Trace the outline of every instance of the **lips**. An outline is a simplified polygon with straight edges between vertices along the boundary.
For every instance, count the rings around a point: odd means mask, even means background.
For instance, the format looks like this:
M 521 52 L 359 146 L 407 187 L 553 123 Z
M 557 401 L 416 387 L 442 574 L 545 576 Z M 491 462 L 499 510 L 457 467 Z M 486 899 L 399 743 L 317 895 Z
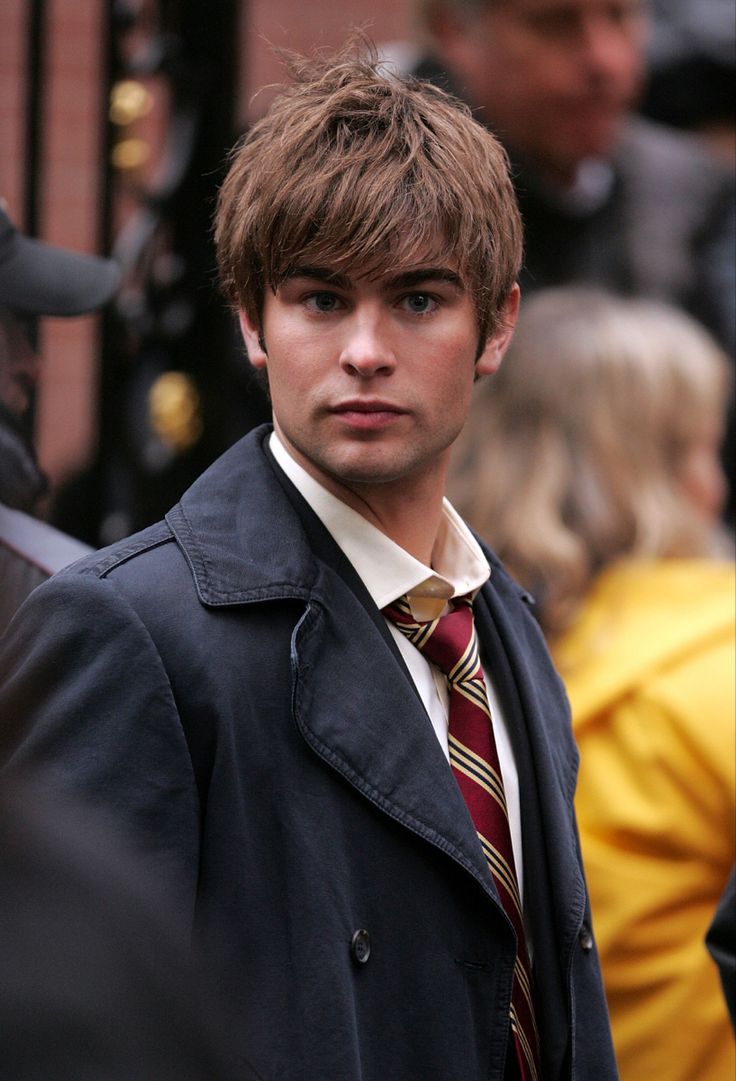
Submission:
M 373 414 L 374 413 L 391 413 L 400 414 L 406 412 L 398 406 L 392 403 L 379 400 L 372 400 L 358 399 L 343 402 L 332 408 L 332 412 L 339 414 L 348 413 Z
M 332 408 L 330 412 L 350 427 L 365 430 L 375 430 L 389 426 L 405 415 L 407 411 L 393 403 L 380 400 L 372 400 L 359 399 L 342 402 Z

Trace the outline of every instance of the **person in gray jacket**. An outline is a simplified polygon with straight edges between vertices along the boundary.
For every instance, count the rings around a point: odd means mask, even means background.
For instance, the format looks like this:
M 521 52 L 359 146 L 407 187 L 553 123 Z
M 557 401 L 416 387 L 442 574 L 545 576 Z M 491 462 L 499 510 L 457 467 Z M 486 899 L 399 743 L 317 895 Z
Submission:
M 524 262 L 519 281 L 524 292 L 568 283 L 598 287 L 620 295 L 649 297 L 681 307 L 706 325 L 732 357 L 736 349 L 736 208 L 733 172 L 698 137 L 643 118 L 635 111 L 646 81 L 646 47 L 650 26 L 644 0 L 415 0 L 423 30 L 422 51 L 399 58 L 423 78 L 429 78 L 459 94 L 502 141 L 511 158 L 514 183 L 524 223 Z M 736 417 L 731 403 L 723 459 L 730 478 L 736 435 Z M 733 525 L 736 496 L 732 489 L 723 515 Z
M 234 151 L 218 203 L 216 234 L 222 283 L 238 314 L 251 363 L 268 378 L 274 421 L 242 439 L 201 476 L 162 522 L 66 569 L 34 592 L 13 621 L 0 656 L 0 759 L 7 770 L 41 768 L 63 789 L 107 809 L 161 878 L 171 881 L 202 961 L 222 993 L 221 1014 L 232 1039 L 226 1081 L 241 1081 L 246 1061 L 268 1081 L 615 1081 L 616 1070 L 575 826 L 573 799 L 577 762 L 566 699 L 526 596 L 443 498 L 452 445 L 464 424 L 475 380 L 495 373 L 511 337 L 518 309 L 521 226 L 504 152 L 464 106 L 432 86 L 390 76 L 369 56 L 347 49 L 336 58 L 293 61 L 294 80 Z
M 114 261 L 58 248 L 23 235 L 16 227 L 1 204 L 0 209 L 0 635 L 25 596 L 53 573 L 90 551 L 89 547 L 34 518 L 30 513 L 48 485 L 38 465 L 29 432 L 28 413 L 33 391 L 39 376 L 39 359 L 24 325 L 26 319 L 44 315 L 70 317 L 95 311 L 110 299 L 118 285 L 120 270 Z
M 733 236 L 733 174 L 693 136 L 638 117 L 633 113 L 646 79 L 647 12 L 641 0 L 417 0 L 428 47 L 415 73 L 451 86 L 502 141 L 512 159 L 514 181 L 525 226 L 525 255 L 521 281 L 524 291 L 574 282 L 604 288 L 614 293 L 654 297 L 682 307 L 703 321 L 729 350 L 733 348 L 735 300 L 723 275 L 721 243 L 724 234 Z M 733 243 L 728 256 L 733 267 Z

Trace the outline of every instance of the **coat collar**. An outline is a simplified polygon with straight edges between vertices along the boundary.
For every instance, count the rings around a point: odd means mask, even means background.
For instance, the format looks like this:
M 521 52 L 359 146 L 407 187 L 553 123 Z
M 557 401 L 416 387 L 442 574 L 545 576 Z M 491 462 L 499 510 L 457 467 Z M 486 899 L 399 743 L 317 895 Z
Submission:
M 263 425 L 248 434 L 225 453 L 189 488 L 180 501 L 166 516 L 166 520 L 189 563 L 199 598 L 207 606 L 218 607 L 281 598 L 307 599 L 311 594 L 318 572 L 318 566 L 292 507 L 286 498 L 263 448 L 263 443 L 270 433 L 271 425 Z

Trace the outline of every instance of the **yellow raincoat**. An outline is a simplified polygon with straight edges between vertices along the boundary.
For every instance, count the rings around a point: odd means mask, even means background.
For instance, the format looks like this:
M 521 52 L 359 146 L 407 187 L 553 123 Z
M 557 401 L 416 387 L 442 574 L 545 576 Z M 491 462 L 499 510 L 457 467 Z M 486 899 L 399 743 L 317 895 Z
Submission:
M 705 949 L 704 936 L 734 860 L 736 765 L 736 651 L 734 641 L 736 582 L 733 565 L 696 560 L 620 564 L 601 574 L 574 626 L 553 651 L 571 700 L 575 732 L 582 758 L 576 806 L 594 919 L 622 1081 L 735 1081 L 736 1067 L 733 1038 L 716 967 Z

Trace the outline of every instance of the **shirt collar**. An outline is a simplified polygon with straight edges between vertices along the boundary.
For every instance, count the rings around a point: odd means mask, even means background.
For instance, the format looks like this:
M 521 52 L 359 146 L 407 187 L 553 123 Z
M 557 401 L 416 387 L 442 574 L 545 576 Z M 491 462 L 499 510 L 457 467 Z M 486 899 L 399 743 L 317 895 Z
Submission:
M 270 448 L 277 462 L 315 513 L 354 567 L 379 610 L 404 594 L 409 595 L 416 618 L 432 618 L 440 612 L 449 598 L 475 593 L 490 576 L 490 567 L 473 535 L 447 499 L 443 500 L 442 516 L 432 558 L 434 569 L 417 560 L 362 516 L 331 493 L 316 480 L 291 456 L 274 431 L 270 437 Z

